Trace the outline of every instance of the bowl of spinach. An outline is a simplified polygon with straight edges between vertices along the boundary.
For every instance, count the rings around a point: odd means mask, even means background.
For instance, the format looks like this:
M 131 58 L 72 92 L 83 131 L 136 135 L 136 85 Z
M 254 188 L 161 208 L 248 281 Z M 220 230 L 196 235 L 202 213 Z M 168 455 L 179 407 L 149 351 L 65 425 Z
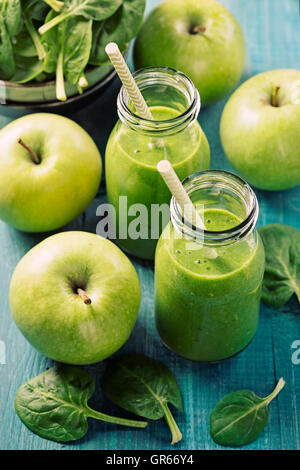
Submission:
M 105 45 L 111 41 L 117 42 L 124 54 L 131 39 L 135 37 L 141 25 L 145 7 L 145 0 L 0 0 L 0 100 L 1 104 L 31 107 L 31 105 L 55 104 L 60 105 L 71 100 L 78 99 L 100 89 L 114 78 L 115 73 L 105 53 Z

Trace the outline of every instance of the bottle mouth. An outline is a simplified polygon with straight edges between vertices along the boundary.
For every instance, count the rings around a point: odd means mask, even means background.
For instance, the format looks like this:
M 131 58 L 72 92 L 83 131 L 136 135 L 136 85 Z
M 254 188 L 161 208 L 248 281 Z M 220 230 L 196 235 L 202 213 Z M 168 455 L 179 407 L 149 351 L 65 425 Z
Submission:
M 178 231 L 186 238 L 198 240 L 202 243 L 212 245 L 229 244 L 244 238 L 252 232 L 255 228 L 259 212 L 258 202 L 254 192 L 247 182 L 233 173 L 221 170 L 209 170 L 195 173 L 186 178 L 183 182 L 184 187 L 188 193 L 193 203 L 196 202 L 194 197 L 199 198 L 199 203 L 206 198 L 209 198 L 209 207 L 213 208 L 226 210 L 234 215 L 238 215 L 241 222 L 234 226 L 225 230 L 215 231 L 201 228 L 192 224 L 189 220 L 185 219 L 181 208 L 173 196 L 171 200 L 170 207 L 171 218 L 174 228 Z
M 126 89 L 122 86 L 117 99 L 117 107 L 120 120 L 133 129 L 141 131 L 145 133 L 158 133 L 172 134 L 177 132 L 192 124 L 197 119 L 200 109 L 200 97 L 198 91 L 192 81 L 183 73 L 168 67 L 149 67 L 138 70 L 132 74 L 149 107 L 154 106 L 166 106 L 167 103 L 171 103 L 169 107 L 174 109 L 179 114 L 172 118 L 164 120 L 152 120 L 146 119 L 136 114 Z

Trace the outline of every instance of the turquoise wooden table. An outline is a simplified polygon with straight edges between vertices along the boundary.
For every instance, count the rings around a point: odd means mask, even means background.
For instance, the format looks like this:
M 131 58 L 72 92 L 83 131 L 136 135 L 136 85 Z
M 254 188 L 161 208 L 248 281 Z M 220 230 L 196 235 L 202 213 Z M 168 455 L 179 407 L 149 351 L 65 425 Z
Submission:
M 168 365 L 177 378 L 182 391 L 185 410 L 183 414 L 173 411 L 184 437 L 176 449 L 221 449 L 209 437 L 209 415 L 218 400 L 231 391 L 247 388 L 262 396 L 268 395 L 282 375 L 286 381 L 286 386 L 277 399 L 271 404 L 269 423 L 258 440 L 242 449 L 300 449 L 300 366 L 292 362 L 292 343 L 300 338 L 300 308 L 294 298 L 280 312 L 262 305 L 258 331 L 253 341 L 243 352 L 231 359 L 218 364 L 204 365 L 187 361 L 176 356 L 163 347 L 155 330 L 153 311 L 153 267 L 152 263 L 133 260 L 140 278 L 143 294 L 141 309 L 134 331 L 122 351 L 141 352 L 161 361 Z M 132 430 L 98 422 L 91 422 L 87 436 L 76 443 L 62 445 L 42 439 L 28 431 L 15 414 L 13 406 L 14 397 L 17 389 L 23 382 L 45 370 L 52 362 L 35 351 L 20 334 L 10 316 L 8 297 L 9 280 L 16 264 L 28 250 L 47 235 L 31 235 L 21 233 L 0 222 L 0 345 L 6 344 L 6 364 L 0 364 L 0 449 L 114 449 L 118 450 L 135 449 L 171 449 L 169 431 L 164 422 L 151 422 L 146 430 Z M 223 4 L 231 11 L 240 22 L 246 38 L 248 55 L 242 81 L 261 71 L 279 68 L 299 68 L 300 39 L 299 28 L 299 0 L 221 0 Z M 88 130 L 96 141 L 103 155 L 106 140 L 116 119 L 115 100 L 119 84 L 117 80 L 103 97 L 85 109 L 70 116 Z M 288 224 L 300 229 L 300 187 L 293 190 L 273 193 L 257 191 L 260 207 L 259 225 L 277 222 Z M 200 122 L 210 142 L 213 168 L 231 169 L 221 149 L 218 128 L 225 100 L 200 112 Z M 97 221 L 96 208 L 106 195 L 103 183 L 99 194 L 86 212 L 65 229 L 95 231 Z M 97 364 L 87 368 L 97 381 L 97 392 L 92 402 L 96 409 L 125 416 L 123 412 L 115 407 L 101 394 L 100 382 L 104 364 Z M 14 117 L 6 117 L 0 107 L 0 128 Z M 147 10 L 157 4 L 158 0 L 147 1 Z

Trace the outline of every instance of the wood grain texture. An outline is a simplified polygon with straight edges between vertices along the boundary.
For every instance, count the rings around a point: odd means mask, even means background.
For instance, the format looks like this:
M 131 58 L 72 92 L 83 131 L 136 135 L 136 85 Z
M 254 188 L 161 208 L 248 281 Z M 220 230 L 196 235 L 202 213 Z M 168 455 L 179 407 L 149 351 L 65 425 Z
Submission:
M 286 386 L 279 396 L 271 405 L 269 423 L 258 440 L 242 449 L 300 449 L 300 365 L 293 365 L 291 345 L 294 340 L 300 339 L 300 310 L 295 298 L 279 312 L 262 305 L 258 332 L 249 346 L 236 357 L 218 364 L 206 365 L 186 361 L 169 352 L 161 343 L 155 329 L 153 314 L 153 264 L 146 262 L 133 260 L 141 281 L 143 294 L 141 310 L 132 335 L 121 351 L 142 352 L 165 363 L 174 373 L 182 390 L 185 410 L 183 414 L 174 412 L 184 437 L 176 449 L 221 449 L 209 437 L 209 415 L 218 400 L 230 391 L 246 388 L 254 391 L 261 396 L 268 395 L 281 375 L 286 381 Z M 10 316 L 8 300 L 9 279 L 20 257 L 47 235 L 31 235 L 20 233 L 0 222 L 0 294 L 1 302 L 0 325 L 0 339 L 6 343 L 6 365 L 0 365 L 0 449 L 171 449 L 169 431 L 164 422 L 151 422 L 146 430 L 132 430 L 90 420 L 89 432 L 86 437 L 75 443 L 62 445 L 41 439 L 25 428 L 15 414 L 13 404 L 16 390 L 27 379 L 45 370 L 52 362 L 35 351 L 19 333 Z M 300 50 L 299 19 L 299 0 L 221 0 L 239 21 L 245 34 L 247 45 L 247 59 L 242 81 L 261 71 L 278 68 L 299 68 Z M 70 116 L 87 129 L 96 141 L 103 155 L 107 138 L 116 119 L 115 102 L 118 85 L 117 81 L 103 97 L 88 107 Z M 300 229 L 300 187 L 289 191 L 272 193 L 257 191 L 260 207 L 259 225 L 276 222 L 288 224 Z M 201 110 L 199 120 L 210 142 L 213 168 L 231 169 L 222 151 L 219 136 L 219 121 L 226 99 L 207 109 Z M 85 213 L 64 229 L 95 231 L 97 222 L 96 207 L 106 197 L 103 184 L 98 196 Z M 102 394 L 100 385 L 104 364 L 97 364 L 87 368 L 97 381 L 97 392 L 91 402 L 94 408 L 123 416 L 129 416 L 110 403 Z M 4 115 L 5 110 L 0 108 L 0 128 L 19 114 L 11 111 L 10 116 Z M 155 0 L 147 0 L 147 10 L 159 2 Z

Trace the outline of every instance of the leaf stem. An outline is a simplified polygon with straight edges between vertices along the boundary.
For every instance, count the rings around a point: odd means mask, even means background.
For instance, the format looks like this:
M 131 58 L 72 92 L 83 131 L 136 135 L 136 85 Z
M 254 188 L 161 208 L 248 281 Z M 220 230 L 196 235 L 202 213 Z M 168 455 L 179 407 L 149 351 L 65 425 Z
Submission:
M 44 0 L 45 3 L 51 7 L 54 11 L 59 12 L 60 12 L 64 5 L 64 3 L 63 1 L 55 0 Z
M 24 12 L 23 14 L 24 18 L 24 22 L 27 30 L 33 42 L 36 49 L 39 60 L 43 60 L 45 58 L 46 54 L 45 50 L 42 44 L 38 34 L 35 28 L 31 19 L 27 13 L 28 12 Z
M 268 404 L 278 395 L 285 385 L 285 382 L 283 378 L 281 377 L 278 382 L 278 383 L 272 393 L 265 398 L 265 400 L 267 403 Z
M 51 20 L 46 23 L 42 26 L 38 30 L 41 35 L 48 31 L 66 19 L 70 14 L 68 11 L 65 11 L 56 16 Z
M 84 87 L 88 86 L 88 82 L 83 72 L 78 82 L 78 84 L 80 87 Z
M 140 428 L 144 428 L 149 424 L 145 421 L 129 420 L 130 419 L 121 418 L 108 415 L 94 410 L 86 406 L 87 416 L 90 417 L 103 421 L 107 422 L 121 425 L 126 426 Z
M 56 95 L 57 99 L 61 101 L 65 101 L 67 99 L 65 91 L 64 81 L 63 68 L 63 49 L 61 49 L 59 53 L 57 64 L 56 73 Z
M 82 88 L 88 86 L 88 82 L 83 72 L 78 82 L 77 87 L 79 93 L 82 94 L 83 92 Z
M 164 411 L 166 421 L 171 431 L 172 437 L 171 445 L 172 443 L 172 445 L 178 442 L 182 439 L 182 434 L 167 404 L 163 402 L 162 401 L 161 405 Z

